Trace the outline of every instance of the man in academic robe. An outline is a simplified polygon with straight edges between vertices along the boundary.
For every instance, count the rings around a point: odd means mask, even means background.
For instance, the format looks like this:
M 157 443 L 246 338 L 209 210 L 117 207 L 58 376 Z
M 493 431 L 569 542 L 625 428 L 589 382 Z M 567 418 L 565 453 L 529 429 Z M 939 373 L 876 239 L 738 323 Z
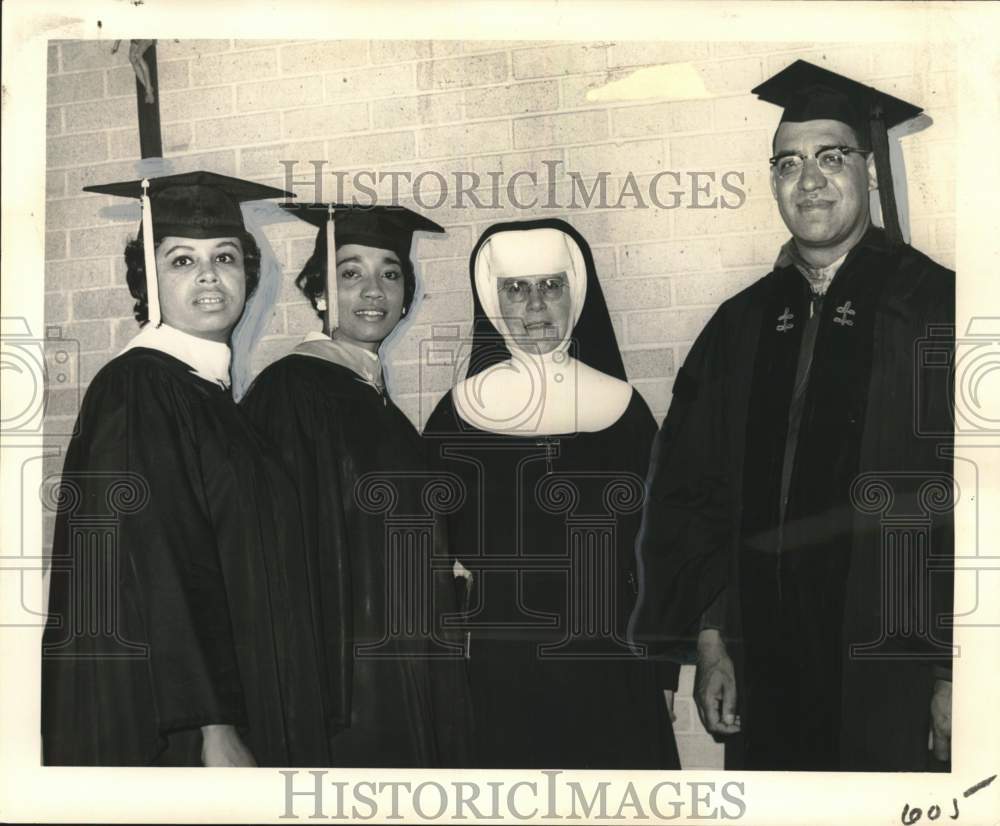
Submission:
M 940 767 L 950 754 L 952 565 L 951 438 L 929 436 L 952 431 L 949 370 L 954 338 L 954 274 L 903 242 L 896 218 L 886 130 L 920 113 L 917 107 L 800 60 L 754 90 L 762 99 L 785 107 L 773 144 L 771 189 L 790 235 L 769 274 L 723 304 L 696 340 L 674 384 L 672 405 L 654 446 L 642 529 L 638 542 L 641 595 L 630 624 L 633 641 L 661 654 L 696 658 L 695 701 L 706 730 L 727 742 L 726 766 L 770 770 L 923 770 Z M 868 193 L 878 191 L 885 230 L 872 225 Z

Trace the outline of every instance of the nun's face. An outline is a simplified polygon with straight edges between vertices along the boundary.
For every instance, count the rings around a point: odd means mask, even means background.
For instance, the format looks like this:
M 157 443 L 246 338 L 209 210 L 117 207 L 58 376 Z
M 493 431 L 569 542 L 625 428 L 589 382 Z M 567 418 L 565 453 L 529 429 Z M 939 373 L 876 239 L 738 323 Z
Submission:
M 381 343 L 392 331 L 401 319 L 404 297 L 404 278 L 402 264 L 397 254 L 389 250 L 355 244 L 347 244 L 337 249 L 337 280 L 339 323 L 333 338 L 347 341 L 375 353 Z
M 517 344 L 528 352 L 549 353 L 557 348 L 569 330 L 572 316 L 572 301 L 568 277 L 565 272 L 528 276 L 504 277 L 498 278 L 498 296 L 501 315 L 506 321 L 508 329 Z
M 155 255 L 162 321 L 168 325 L 188 334 L 215 341 L 226 342 L 242 314 L 246 298 L 246 281 L 243 250 L 240 240 L 235 237 L 201 239 L 167 236 L 157 244 Z

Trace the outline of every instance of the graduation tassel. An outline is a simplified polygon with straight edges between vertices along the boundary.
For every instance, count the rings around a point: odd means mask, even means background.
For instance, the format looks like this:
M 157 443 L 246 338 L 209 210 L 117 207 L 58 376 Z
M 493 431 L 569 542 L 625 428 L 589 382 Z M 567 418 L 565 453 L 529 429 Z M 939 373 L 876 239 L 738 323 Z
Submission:
M 334 211 L 333 204 L 328 204 L 328 219 L 325 226 L 326 254 L 326 276 L 324 286 L 324 298 L 326 305 L 326 310 L 324 318 L 324 334 L 330 337 L 339 324 L 336 270 L 336 257 Z
M 156 266 L 151 203 L 148 192 L 149 188 L 149 179 L 143 179 L 141 183 L 142 190 L 141 203 L 145 277 L 147 297 L 148 319 L 154 328 L 158 328 L 161 323 L 161 317 Z
M 902 243 L 903 239 L 900 227 L 892 177 L 888 138 L 884 117 L 883 107 L 877 103 L 871 109 L 870 132 L 878 181 L 879 196 L 885 233 L 892 244 Z

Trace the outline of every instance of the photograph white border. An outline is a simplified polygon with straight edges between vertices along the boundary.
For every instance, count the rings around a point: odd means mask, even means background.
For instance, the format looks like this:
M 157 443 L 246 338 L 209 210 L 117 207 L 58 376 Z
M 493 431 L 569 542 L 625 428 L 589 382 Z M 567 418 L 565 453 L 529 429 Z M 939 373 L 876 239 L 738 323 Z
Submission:
M 957 335 L 964 334 L 969 320 L 999 306 L 995 271 L 1000 254 L 1000 234 L 997 89 L 1000 85 L 1000 60 L 996 46 L 999 12 L 989 4 L 828 3 L 457 2 L 416 3 L 236 2 L 229 0 L 159 0 L 75 3 L 64 0 L 7 0 L 3 10 L 2 315 L 26 317 L 32 331 L 43 331 L 46 50 L 48 40 L 133 37 L 314 39 L 318 31 L 330 38 L 439 39 L 461 38 L 567 40 L 619 39 L 927 42 L 957 45 L 960 124 L 957 140 L 956 267 L 958 274 Z M 275 769 L 74 769 L 39 766 L 39 628 L 0 627 L 0 820 L 9 821 L 284 822 L 284 779 Z M 787 774 L 686 770 L 682 772 L 566 772 L 561 778 L 634 784 L 642 799 L 657 782 L 743 783 L 744 824 L 899 823 L 904 803 L 924 810 L 938 802 L 947 821 L 953 796 L 960 799 L 962 824 L 995 823 L 1000 811 L 1000 781 L 964 801 L 962 790 L 1000 771 L 1000 724 L 996 706 L 1000 661 L 1000 641 L 994 628 L 957 628 L 952 774 Z M 963 497 L 956 512 L 958 556 L 965 559 L 991 550 L 976 541 L 997 536 L 1000 495 L 996 437 L 958 446 L 976 456 L 982 484 L 976 504 Z M 0 545 L 3 549 L 42 548 L 40 512 L 20 513 L 20 487 L 41 482 L 41 462 L 30 465 L 23 478 L 16 451 L 42 447 L 37 443 L 2 443 Z M 377 771 L 379 780 L 514 780 L 544 781 L 540 772 L 407 772 Z M 19 605 L 23 578 L 5 564 L 0 572 L 0 606 Z M 337 769 L 337 779 L 352 783 L 373 778 L 371 771 Z M 978 579 L 997 585 L 997 561 L 982 560 L 995 571 Z M 421 822 L 414 812 L 403 809 L 404 822 Z M 975 506 L 985 523 L 969 522 Z M 544 809 L 526 822 L 546 822 Z

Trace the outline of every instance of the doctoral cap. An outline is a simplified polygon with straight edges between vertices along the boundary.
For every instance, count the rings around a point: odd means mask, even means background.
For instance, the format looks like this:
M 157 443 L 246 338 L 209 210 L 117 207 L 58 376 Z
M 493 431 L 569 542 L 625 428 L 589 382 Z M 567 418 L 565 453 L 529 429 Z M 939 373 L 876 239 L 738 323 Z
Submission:
M 312 203 L 293 203 L 280 205 L 293 215 L 319 228 L 316 244 L 317 251 L 321 246 L 326 250 L 325 311 L 324 332 L 330 334 L 337 326 L 337 281 L 331 275 L 336 273 L 335 250 L 347 244 L 356 244 L 394 251 L 401 259 L 409 258 L 413 234 L 418 231 L 440 233 L 446 232 L 439 224 L 405 207 L 396 205 L 359 205 Z
M 294 194 L 273 187 L 205 171 L 192 172 L 131 181 L 88 186 L 83 191 L 140 199 L 142 206 L 141 234 L 144 240 L 144 262 L 150 322 L 159 326 L 160 315 L 155 264 L 155 242 L 167 236 L 174 236 L 200 239 L 237 236 L 246 231 L 240 206 L 242 202 L 276 197 L 291 198 Z
M 889 156 L 887 130 L 919 115 L 923 110 L 919 107 L 867 85 L 802 60 L 798 60 L 751 90 L 761 99 L 784 108 L 781 123 L 827 119 L 841 121 L 854 129 L 860 141 L 868 145 L 860 147 L 874 152 L 879 187 L 879 194 L 886 231 L 892 241 L 901 241 Z

